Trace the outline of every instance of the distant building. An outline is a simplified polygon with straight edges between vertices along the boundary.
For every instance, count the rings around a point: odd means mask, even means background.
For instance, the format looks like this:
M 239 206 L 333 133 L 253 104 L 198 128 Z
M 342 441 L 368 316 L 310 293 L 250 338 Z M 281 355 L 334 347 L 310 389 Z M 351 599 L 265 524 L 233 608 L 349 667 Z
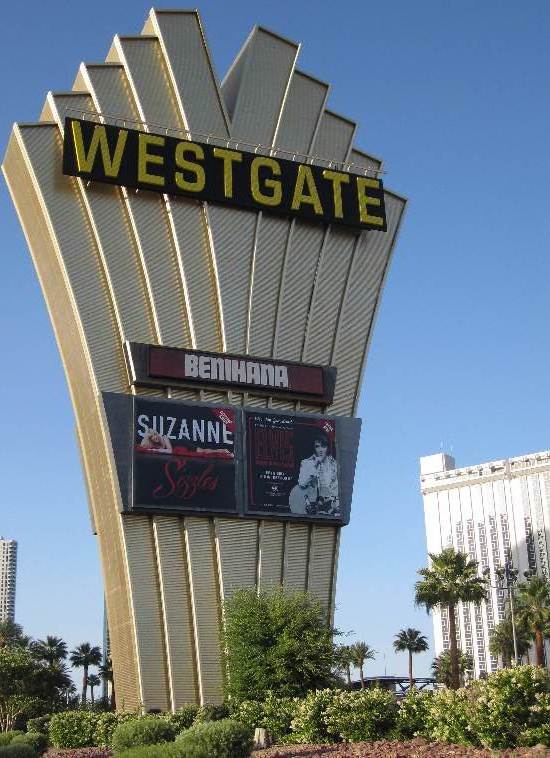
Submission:
M 15 616 L 16 572 L 17 558 L 17 541 L 11 540 L 0 537 L 0 621 L 4 621 L 8 619 L 14 620 Z
M 479 464 L 457 469 L 453 456 L 443 453 L 420 458 L 420 481 L 424 504 L 428 553 L 438 553 L 451 546 L 479 562 L 480 571 L 490 568 L 492 585 L 496 584 L 494 571 L 508 562 L 519 571 L 519 581 L 524 580 L 524 572 L 530 572 L 548 578 L 550 558 L 550 450 L 518 457 Z M 488 601 L 478 606 L 472 603 L 461 605 L 457 610 L 457 636 L 461 650 L 473 656 L 475 676 L 497 670 L 498 660 L 489 653 L 490 630 L 504 618 L 507 595 L 507 590 L 492 588 Z M 436 656 L 449 647 L 448 613 L 435 610 L 433 616 Z M 549 660 L 550 647 L 546 641 L 546 659 Z

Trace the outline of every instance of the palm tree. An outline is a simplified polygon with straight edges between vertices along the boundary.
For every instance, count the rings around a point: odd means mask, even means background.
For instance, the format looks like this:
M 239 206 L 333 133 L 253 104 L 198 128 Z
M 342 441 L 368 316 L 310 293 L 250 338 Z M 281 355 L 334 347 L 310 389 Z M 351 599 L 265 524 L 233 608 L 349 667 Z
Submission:
M 460 601 L 479 603 L 487 597 L 487 580 L 477 575 L 478 567 L 477 561 L 469 559 L 467 555 L 456 551 L 452 548 L 446 548 L 439 554 L 429 554 L 432 566 L 418 570 L 418 574 L 422 577 L 415 585 L 415 601 L 417 605 L 424 605 L 429 613 L 434 607 L 446 608 L 448 612 L 449 624 L 450 652 L 452 677 L 450 686 L 454 689 L 458 689 L 460 684 L 455 612 L 456 606 Z
M 436 681 L 446 685 L 448 688 L 452 687 L 452 677 L 450 651 L 446 650 L 434 659 L 431 667 Z M 462 685 L 465 671 L 473 669 L 474 665 L 473 659 L 471 655 L 459 652 L 458 659 L 459 675 L 459 679 Z
M 88 685 L 90 686 L 91 694 L 91 701 L 94 705 L 94 688 L 100 685 L 101 681 L 100 677 L 96 674 L 89 674 L 88 677 Z
M 408 651 L 409 657 L 409 686 L 411 691 L 414 685 L 413 672 L 413 654 L 424 652 L 430 647 L 427 638 L 418 630 L 409 628 L 400 630 L 396 635 L 393 643 L 394 649 L 398 652 Z
M 493 628 L 490 634 L 489 649 L 492 655 L 501 657 L 503 669 L 509 667 L 514 655 L 514 645 L 512 624 L 510 619 L 506 618 Z M 520 623 L 516 620 L 515 625 L 517 652 L 520 659 L 527 655 L 530 648 L 531 636 L 529 631 L 524 624 Z
M 110 698 L 110 708 L 114 711 L 116 707 L 115 691 L 113 670 L 112 666 L 112 662 L 111 658 L 107 658 L 104 664 L 99 666 L 99 675 L 105 680 L 110 683 L 111 687 Z
M 70 652 L 69 658 L 73 666 L 77 668 L 83 668 L 82 704 L 85 705 L 86 701 L 88 681 L 88 670 L 89 666 L 98 666 L 101 662 L 101 652 L 99 646 L 92 646 L 87 642 L 83 642 Z
M 0 622 L 0 648 L 16 646 L 19 647 L 28 647 L 31 639 L 29 636 L 24 635 L 22 626 L 10 619 L 6 619 Z
M 57 663 L 60 663 L 67 658 L 68 652 L 66 642 L 59 637 L 47 635 L 46 640 L 37 640 L 31 644 L 31 649 L 35 657 L 46 662 L 50 667 Z
M 544 666 L 544 636 L 550 636 L 550 583 L 541 577 L 533 576 L 525 583 L 518 585 L 517 606 L 517 615 L 518 621 L 526 626 L 535 642 L 536 666 Z
M 348 689 L 351 685 L 351 667 L 353 663 L 351 647 L 347 645 L 340 645 L 335 650 L 336 663 L 338 670 L 345 673 L 346 675 Z
M 365 686 L 364 682 L 363 667 L 366 660 L 375 660 L 375 651 L 367 644 L 363 642 L 357 642 L 351 646 L 350 650 L 351 656 L 350 654 L 351 663 L 359 668 L 361 688 Z

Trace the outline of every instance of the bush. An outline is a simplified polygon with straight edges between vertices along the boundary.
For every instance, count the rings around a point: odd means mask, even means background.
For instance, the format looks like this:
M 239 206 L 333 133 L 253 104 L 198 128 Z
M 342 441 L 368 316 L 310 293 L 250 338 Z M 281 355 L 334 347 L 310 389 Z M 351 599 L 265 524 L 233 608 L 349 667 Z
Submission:
M 522 746 L 531 747 L 541 744 L 547 747 L 550 747 L 550 722 L 536 727 L 532 727 L 525 730 L 519 735 L 518 741 L 518 745 Z
M 288 742 L 290 737 L 292 720 L 296 716 L 299 700 L 295 698 L 280 698 L 269 692 L 265 702 L 251 701 L 243 701 L 236 709 L 234 716 L 236 720 L 252 729 L 259 727 L 267 730 L 274 742 L 281 744 Z
M 38 733 L 27 732 L 26 734 L 19 735 L 13 738 L 11 745 L 21 744 L 30 746 L 37 754 L 42 755 L 47 749 L 49 741 L 46 735 Z
M 178 733 L 192 726 L 197 716 L 198 716 L 199 708 L 196 704 L 186 704 L 173 713 L 167 713 L 163 715 L 163 718 L 167 720 L 172 726 L 177 734 Z
M 432 696 L 432 692 L 420 692 L 413 688 L 399 703 L 396 724 L 396 736 L 401 739 L 409 739 L 419 736 L 426 736 L 426 724 Z
M 197 712 L 193 723 L 196 724 L 225 719 L 229 716 L 229 710 L 227 705 L 223 705 L 206 704 L 197 708 Z
M 222 644 L 225 672 L 224 688 L 226 699 L 233 703 L 245 700 L 263 700 L 270 690 L 279 696 L 302 696 L 311 690 L 332 686 L 335 680 L 332 670 L 335 659 L 333 640 L 334 630 L 327 623 L 325 608 L 316 599 L 304 593 L 288 594 L 279 589 L 268 593 L 245 589 L 236 592 L 224 603 L 223 614 Z
M 470 723 L 471 715 L 470 700 L 466 689 L 454 690 L 442 690 L 435 693 L 429 703 L 426 726 L 426 735 L 429 739 L 471 746 L 479 745 Z
M 471 725 L 482 746 L 497 749 L 503 749 L 516 746 L 520 735 L 527 729 L 545 724 L 550 714 L 550 700 L 547 699 L 550 692 L 550 672 L 539 667 L 527 665 L 515 668 L 501 670 L 491 675 L 485 680 L 474 683 L 471 688 L 472 694 L 472 708 Z
M 111 747 L 113 734 L 118 725 L 131 720 L 135 720 L 140 717 L 135 713 L 117 712 L 104 712 L 97 714 L 97 722 L 94 730 L 93 741 L 93 746 L 104 747 Z
M 38 733 L 48 735 L 49 725 L 53 714 L 48 714 L 35 718 L 29 719 L 27 722 L 27 732 L 32 733 Z
M 175 746 L 183 752 L 177 754 L 189 758 L 247 758 L 251 753 L 253 745 L 253 734 L 250 728 L 238 722 L 228 719 L 224 719 L 195 725 L 178 736 Z
M 326 708 L 325 719 L 329 733 L 336 734 L 342 739 L 348 742 L 380 739 L 386 735 L 396 724 L 398 706 L 394 695 L 386 690 L 376 688 L 363 690 L 358 692 L 337 692 Z
M 326 720 L 326 713 L 338 691 L 326 689 L 308 693 L 305 698 L 297 701 L 296 714 L 291 723 L 292 732 L 291 741 L 301 743 L 324 743 L 338 740 L 338 734 L 328 728 Z
M 21 744 L 11 744 L 0 747 L 0 758 L 37 758 L 37 754 L 30 746 Z
M 99 714 L 84 710 L 78 710 L 76 711 L 68 711 L 56 714 L 52 716 L 49 727 L 49 735 L 51 744 L 58 748 L 76 748 L 94 746 L 94 734 L 98 721 Z
M 11 730 L 6 732 L 0 732 L 0 747 L 6 746 L 10 745 L 14 737 L 24 734 L 24 732 L 17 730 Z
M 153 716 L 138 717 L 120 724 L 116 728 L 112 736 L 112 745 L 114 753 L 118 754 L 130 748 L 144 746 L 154 745 L 158 743 L 169 742 L 173 741 L 176 734 L 173 727 L 165 719 Z

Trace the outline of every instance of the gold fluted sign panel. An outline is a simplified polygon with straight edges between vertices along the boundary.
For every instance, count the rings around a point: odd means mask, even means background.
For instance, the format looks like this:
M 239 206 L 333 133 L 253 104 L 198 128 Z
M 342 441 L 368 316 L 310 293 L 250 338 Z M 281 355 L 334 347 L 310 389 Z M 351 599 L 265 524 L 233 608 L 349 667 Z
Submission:
M 151 10 L 140 35 L 116 35 L 103 63 L 80 64 L 72 91 L 49 92 L 36 123 L 15 123 L 2 166 L 41 284 L 61 354 L 74 409 L 94 528 L 101 557 L 118 708 L 175 709 L 187 702 L 219 702 L 223 696 L 219 630 L 222 602 L 240 587 L 301 589 L 313 593 L 332 617 L 339 542 L 341 502 L 350 502 L 354 460 L 339 442 L 338 417 L 354 416 L 371 334 L 405 201 L 381 185 L 381 162 L 354 146 L 355 123 L 327 108 L 328 86 L 297 68 L 299 45 L 259 26 L 252 31 L 221 84 L 213 68 L 199 15 L 196 11 Z M 155 429 L 154 412 L 144 411 L 134 439 L 134 415 L 118 417 L 103 398 L 128 396 L 145 410 L 160 401 L 184 407 L 230 409 L 241 428 L 240 450 L 246 450 L 246 435 L 255 442 L 244 469 L 234 468 L 238 488 L 214 511 L 172 509 L 130 511 L 126 506 L 136 459 L 146 461 L 143 496 L 159 494 L 156 473 L 215 464 L 231 472 L 229 435 L 208 411 L 195 412 L 196 430 L 169 429 L 179 412 L 164 414 L 168 427 Z M 196 351 L 198 377 L 208 381 L 139 382 L 130 344 Z M 269 379 L 271 367 L 304 365 L 337 370 L 329 393 L 270 392 L 261 372 Z M 231 386 L 212 378 L 231 359 Z M 305 446 L 290 454 L 293 433 Z M 197 470 L 204 489 L 215 486 Z

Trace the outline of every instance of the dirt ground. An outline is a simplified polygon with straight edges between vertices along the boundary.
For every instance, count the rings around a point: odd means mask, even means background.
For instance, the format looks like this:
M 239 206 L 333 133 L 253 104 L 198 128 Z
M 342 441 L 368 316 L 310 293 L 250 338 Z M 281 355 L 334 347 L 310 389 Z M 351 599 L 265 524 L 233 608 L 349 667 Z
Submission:
M 329 745 L 306 745 L 282 747 L 274 747 L 253 752 L 253 758 L 315 758 L 320 755 L 329 758 L 462 758 L 521 758 L 525 757 L 536 758 L 550 757 L 550 749 L 542 747 L 538 748 L 517 748 L 513 750 L 494 751 L 450 745 L 446 743 L 435 743 L 419 738 L 406 742 L 379 741 L 375 742 Z

